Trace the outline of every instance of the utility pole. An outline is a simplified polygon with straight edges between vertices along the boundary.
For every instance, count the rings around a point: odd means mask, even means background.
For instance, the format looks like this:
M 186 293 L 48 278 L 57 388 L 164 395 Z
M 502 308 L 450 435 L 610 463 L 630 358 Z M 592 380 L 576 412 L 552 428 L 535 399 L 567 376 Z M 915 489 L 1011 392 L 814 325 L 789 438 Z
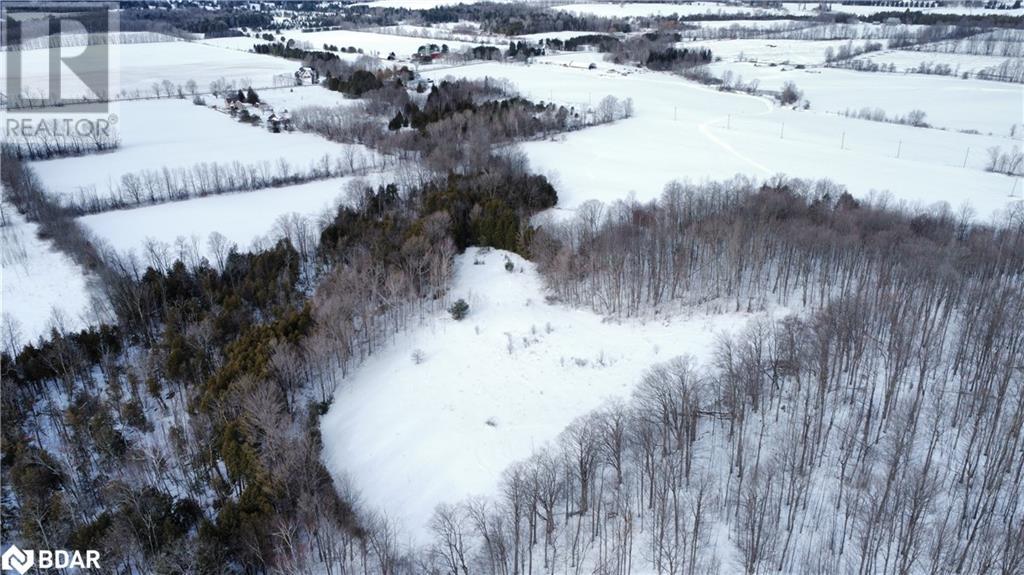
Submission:
M 962 167 L 966 168 L 970 150 L 969 146 L 965 153 L 965 155 Z
M 902 142 L 902 140 L 899 140 L 898 147 L 896 155 L 896 158 L 899 159 L 901 154 Z
M 845 134 L 846 136 L 845 130 L 842 134 L 841 146 L 841 150 L 844 150 L 845 148 Z

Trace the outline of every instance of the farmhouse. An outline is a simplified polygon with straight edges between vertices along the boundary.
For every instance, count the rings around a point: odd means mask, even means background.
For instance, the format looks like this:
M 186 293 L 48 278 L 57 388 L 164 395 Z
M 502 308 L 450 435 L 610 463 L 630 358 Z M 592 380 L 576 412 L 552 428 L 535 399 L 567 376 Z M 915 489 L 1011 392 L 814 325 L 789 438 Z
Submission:
M 302 66 L 294 73 L 295 80 L 297 85 L 308 85 L 317 84 L 319 81 L 319 74 L 317 70 L 307 66 Z

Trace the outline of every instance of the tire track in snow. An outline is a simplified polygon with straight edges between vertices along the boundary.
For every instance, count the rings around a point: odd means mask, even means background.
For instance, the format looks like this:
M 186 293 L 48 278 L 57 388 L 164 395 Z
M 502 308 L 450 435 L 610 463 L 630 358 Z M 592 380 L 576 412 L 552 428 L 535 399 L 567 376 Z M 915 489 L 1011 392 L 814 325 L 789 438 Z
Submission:
M 767 175 L 772 175 L 773 171 L 769 168 L 746 155 L 739 152 L 729 144 L 711 132 L 710 128 L 714 123 L 722 121 L 724 118 L 720 116 L 711 119 L 699 125 L 698 129 L 705 137 L 735 157 L 759 170 Z M 755 99 L 765 105 L 766 110 L 760 113 L 741 115 L 747 117 L 768 115 L 773 112 L 774 106 L 763 98 L 739 94 L 733 95 Z

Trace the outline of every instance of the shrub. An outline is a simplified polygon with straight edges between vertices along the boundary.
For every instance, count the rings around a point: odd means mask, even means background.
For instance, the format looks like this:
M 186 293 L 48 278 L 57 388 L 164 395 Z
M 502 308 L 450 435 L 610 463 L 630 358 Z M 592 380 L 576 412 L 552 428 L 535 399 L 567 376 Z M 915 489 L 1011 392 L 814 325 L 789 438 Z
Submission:
M 416 349 L 412 351 L 411 357 L 414 363 L 414 364 L 418 365 L 422 364 L 425 360 L 425 353 L 420 349 Z
M 506 260 L 505 265 L 504 263 L 505 270 L 509 272 L 513 272 L 515 267 L 513 262 L 510 260 Z
M 783 86 L 783 89 L 779 97 L 780 102 L 784 105 L 788 105 L 796 103 L 801 99 L 803 95 L 802 91 L 797 88 L 796 84 L 791 81 L 787 81 Z
M 458 321 L 460 321 L 468 315 L 469 307 L 468 303 L 463 299 L 459 299 L 450 306 L 448 310 L 452 318 Z

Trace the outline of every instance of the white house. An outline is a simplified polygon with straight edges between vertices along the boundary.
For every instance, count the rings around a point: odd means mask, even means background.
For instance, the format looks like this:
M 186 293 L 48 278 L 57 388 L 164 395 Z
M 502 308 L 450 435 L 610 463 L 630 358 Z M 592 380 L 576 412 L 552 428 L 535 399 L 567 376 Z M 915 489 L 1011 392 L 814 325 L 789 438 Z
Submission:
M 319 81 L 319 74 L 314 68 L 303 66 L 296 71 L 294 75 L 297 85 L 304 85 L 317 84 Z

